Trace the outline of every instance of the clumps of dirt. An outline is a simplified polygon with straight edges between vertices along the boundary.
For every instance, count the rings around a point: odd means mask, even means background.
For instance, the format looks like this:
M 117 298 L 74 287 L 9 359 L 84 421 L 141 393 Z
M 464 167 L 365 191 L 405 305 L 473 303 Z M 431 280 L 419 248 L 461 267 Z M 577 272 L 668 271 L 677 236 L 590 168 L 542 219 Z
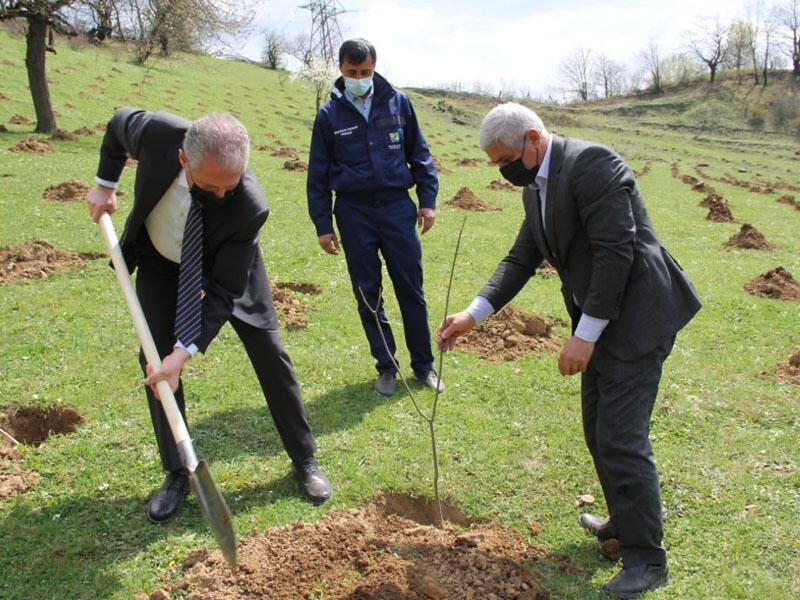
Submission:
M 478 159 L 472 158 L 462 158 L 457 161 L 457 165 L 467 167 L 473 167 L 481 165 L 484 161 Z
M 707 220 L 714 222 L 735 222 L 729 203 L 717 193 L 713 192 L 705 197 L 698 205 L 708 209 Z
M 36 124 L 32 120 L 22 115 L 16 114 L 9 119 L 9 123 L 16 125 L 29 126 Z
M 22 456 L 19 451 L 15 449 L 15 444 L 8 439 L 1 431 L 0 433 L 0 506 L 4 499 L 10 499 L 34 485 L 40 480 L 39 474 L 31 471 L 24 470 L 19 466 Z
M 511 191 L 512 192 L 518 189 L 510 183 L 499 179 L 494 179 L 487 185 L 488 189 L 493 190 Z
M 30 138 L 19 141 L 15 146 L 8 149 L 12 152 L 25 152 L 39 154 L 53 153 L 54 149 L 48 140 L 39 138 Z
M 650 162 L 646 162 L 641 170 L 636 170 L 634 168 L 634 174 L 637 179 L 646 175 L 650 172 L 651 168 L 651 164 Z
M 322 292 L 320 287 L 310 283 L 300 283 L 289 282 L 285 283 L 270 283 L 275 307 L 285 328 L 290 330 L 304 328 L 308 326 L 307 312 L 309 307 L 305 301 L 295 296 L 296 293 L 315 295 Z
M 723 245 L 726 247 L 732 247 L 746 249 L 771 250 L 775 248 L 774 244 L 767 241 L 763 234 L 750 224 L 745 223 L 741 227 L 739 232 L 727 240 Z
M 789 357 L 788 361 L 777 364 L 778 376 L 778 380 L 796 385 L 800 385 L 800 348 L 796 352 Z
M 77 266 L 83 265 L 86 259 L 93 259 L 102 256 L 102 254 L 81 253 L 59 250 L 49 242 L 35 237 L 34 239 L 15 245 L 0 248 L 0 285 L 18 280 L 27 280 L 44 279 L 56 271 Z
M 297 158 L 293 158 L 295 159 L 290 159 L 284 162 L 283 169 L 291 171 L 308 171 L 308 164 L 305 162 Z
M 768 271 L 760 275 L 752 280 L 744 286 L 745 291 L 753 295 L 766 298 L 777 299 L 800 302 L 800 285 L 789 272 L 785 270 L 781 265 L 776 268 Z
M 87 127 L 82 127 L 73 131 L 74 134 L 78 136 L 92 136 L 96 135 L 96 131 Z
M 493 211 L 499 211 L 503 209 L 493 205 L 476 196 L 468 187 L 461 187 L 453 198 L 445 202 L 446 205 L 461 209 L 480 212 Z
M 457 348 L 477 353 L 480 357 L 492 362 L 498 362 L 502 360 L 518 360 L 536 352 L 556 352 L 560 348 L 561 342 L 555 330 L 562 322 L 555 320 L 549 322 L 538 315 L 528 313 L 512 305 L 507 305 L 498 312 L 492 315 L 459 339 Z
M 438 157 L 433 157 L 434 166 L 438 174 L 452 174 L 453 172 L 450 168 L 444 167 Z
M 281 157 L 298 160 L 299 156 L 296 149 L 284 146 L 273 149 L 270 153 L 271 156 L 277 157 Z M 266 150 L 270 148 L 267 146 L 263 146 L 259 148 Z
M 148 596 L 140 592 L 135 599 L 182 597 L 210 600 L 240 600 L 254 598 L 265 600 L 324 597 L 329 600 L 443 600 L 447 598 L 482 600 L 548 600 L 551 593 L 539 584 L 542 577 L 531 569 L 531 562 L 550 556 L 544 547 L 533 545 L 518 532 L 490 523 L 456 524 L 446 522 L 437 527 L 427 520 L 417 521 L 419 498 L 404 495 L 387 502 L 386 497 L 379 497 L 361 509 L 341 510 L 333 509 L 316 523 L 297 522 L 263 531 L 253 531 L 238 541 L 237 552 L 239 569 L 233 574 L 219 551 L 196 550 L 182 563 L 183 572 L 178 580 Z
M 57 129 L 52 135 L 52 139 L 60 141 L 76 141 L 79 139 L 78 135 L 69 132 L 61 129 Z
M 47 187 L 43 195 L 44 199 L 55 200 L 65 202 L 71 202 L 83 200 L 91 189 L 91 187 L 83 181 L 72 179 L 65 182 Z

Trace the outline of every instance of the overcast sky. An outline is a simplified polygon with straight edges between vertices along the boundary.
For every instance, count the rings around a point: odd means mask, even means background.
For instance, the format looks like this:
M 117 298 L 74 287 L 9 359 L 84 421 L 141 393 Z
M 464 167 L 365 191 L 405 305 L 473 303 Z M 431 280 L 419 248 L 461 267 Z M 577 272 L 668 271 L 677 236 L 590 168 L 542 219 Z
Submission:
M 557 93 L 564 85 L 558 70 L 559 63 L 579 47 L 602 53 L 631 72 L 640 66 L 639 55 L 652 39 L 656 40 L 662 57 L 677 51 L 685 33 L 701 23 L 712 23 L 717 19 L 726 24 L 745 15 L 746 0 L 607 0 L 603 1 L 563 0 L 552 2 L 521 0 L 339 0 L 344 12 L 337 17 L 344 38 L 365 37 L 375 45 L 378 55 L 377 70 L 398 87 L 450 87 L 457 81 L 467 92 L 479 85 L 494 92 L 502 90 L 542 97 Z M 266 0 L 257 13 L 256 32 L 242 52 L 250 58 L 261 59 L 264 27 L 281 32 L 291 40 L 299 33 L 311 31 L 311 10 L 299 8 L 308 1 Z

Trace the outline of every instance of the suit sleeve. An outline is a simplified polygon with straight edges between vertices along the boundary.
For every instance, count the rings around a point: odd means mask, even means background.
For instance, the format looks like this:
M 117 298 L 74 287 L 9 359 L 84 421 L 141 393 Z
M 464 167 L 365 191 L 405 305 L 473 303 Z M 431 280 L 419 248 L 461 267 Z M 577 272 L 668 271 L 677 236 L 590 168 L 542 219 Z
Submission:
M 536 245 L 527 216 L 521 226 L 515 241 L 507 256 L 502 260 L 489 280 L 478 294 L 488 300 L 496 312 L 513 299 L 531 278 L 543 260 L 543 256 Z
M 97 175 L 101 179 L 114 182 L 118 182 L 128 157 L 138 160 L 140 144 L 145 127 L 150 118 L 150 113 L 136 108 L 121 108 L 116 111 L 107 125 L 100 151 L 100 158 Z

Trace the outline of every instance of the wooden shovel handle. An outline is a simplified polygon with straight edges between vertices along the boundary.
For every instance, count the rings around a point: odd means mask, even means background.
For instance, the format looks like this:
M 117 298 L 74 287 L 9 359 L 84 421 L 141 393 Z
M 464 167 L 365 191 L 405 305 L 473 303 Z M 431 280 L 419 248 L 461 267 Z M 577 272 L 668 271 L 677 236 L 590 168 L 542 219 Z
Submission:
M 154 368 L 160 368 L 161 360 L 145 317 L 132 283 L 111 218 L 108 213 L 104 213 L 99 220 L 105 241 L 111 257 L 119 283 L 121 287 L 140 342 L 147 362 Z M 175 441 L 179 445 L 190 440 L 187 428 L 178 407 L 169 383 L 165 381 L 158 381 L 157 386 L 159 396 Z M 185 465 L 191 472 L 196 465 Z

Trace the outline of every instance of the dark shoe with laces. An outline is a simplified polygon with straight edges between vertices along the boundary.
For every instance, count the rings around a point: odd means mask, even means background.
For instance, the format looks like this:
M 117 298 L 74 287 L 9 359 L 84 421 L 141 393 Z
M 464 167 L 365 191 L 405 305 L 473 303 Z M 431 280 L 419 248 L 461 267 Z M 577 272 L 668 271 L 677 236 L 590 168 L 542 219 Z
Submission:
M 603 591 L 617 598 L 626 599 L 637 598 L 644 593 L 666 585 L 669 580 L 667 564 L 655 565 L 643 564 L 632 567 L 625 568 L 602 586 Z
M 616 539 L 618 535 L 614 528 L 607 519 L 603 519 L 595 515 L 588 513 L 584 513 L 579 516 L 579 522 L 582 527 L 597 537 L 598 540 L 602 542 L 611 539 Z
M 189 488 L 189 480 L 188 476 L 184 471 L 180 470 L 168 474 L 164 482 L 160 488 L 153 496 L 149 502 L 147 516 L 150 521 L 157 524 L 165 524 L 173 520 L 180 511 Z
M 415 378 L 421 382 L 427 387 L 441 394 L 446 390 L 443 382 L 438 375 L 435 370 L 431 369 L 425 373 L 414 373 Z
M 319 468 L 313 456 L 299 463 L 293 462 L 294 473 L 299 483 L 301 491 L 305 498 L 317 505 L 325 502 L 332 497 L 332 485 L 328 479 Z

